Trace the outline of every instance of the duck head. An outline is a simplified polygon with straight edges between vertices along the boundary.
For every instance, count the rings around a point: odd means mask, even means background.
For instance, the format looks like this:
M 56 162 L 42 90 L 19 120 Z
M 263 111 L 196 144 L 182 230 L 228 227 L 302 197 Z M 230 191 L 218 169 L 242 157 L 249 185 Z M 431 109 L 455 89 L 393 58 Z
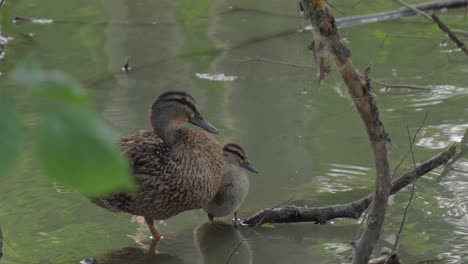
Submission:
M 153 104 L 151 108 L 150 119 L 152 127 L 155 132 L 166 144 L 171 145 L 174 140 L 174 132 L 187 122 L 202 128 L 211 133 L 217 134 L 218 130 L 206 120 L 205 120 L 200 112 L 197 108 L 195 99 L 189 94 L 183 91 L 167 91 L 159 96 Z
M 237 165 L 246 169 L 254 173 L 258 173 L 258 172 L 254 166 L 248 159 L 246 154 L 244 150 L 240 145 L 232 143 L 229 143 L 223 146 L 223 153 L 225 162 L 226 162 Z

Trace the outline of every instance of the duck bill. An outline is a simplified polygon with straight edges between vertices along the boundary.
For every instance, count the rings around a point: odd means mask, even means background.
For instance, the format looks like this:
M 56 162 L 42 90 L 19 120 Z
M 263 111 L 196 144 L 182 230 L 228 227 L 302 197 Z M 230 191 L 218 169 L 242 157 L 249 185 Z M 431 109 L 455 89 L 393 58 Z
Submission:
M 248 160 L 246 160 L 240 164 L 240 166 L 254 173 L 258 173 L 258 172 L 251 162 Z
M 214 126 L 207 121 L 203 119 L 204 118 L 200 115 L 196 115 L 196 116 L 192 118 L 189 122 L 190 123 L 197 126 L 202 128 L 207 131 L 214 134 L 218 134 L 219 132 Z

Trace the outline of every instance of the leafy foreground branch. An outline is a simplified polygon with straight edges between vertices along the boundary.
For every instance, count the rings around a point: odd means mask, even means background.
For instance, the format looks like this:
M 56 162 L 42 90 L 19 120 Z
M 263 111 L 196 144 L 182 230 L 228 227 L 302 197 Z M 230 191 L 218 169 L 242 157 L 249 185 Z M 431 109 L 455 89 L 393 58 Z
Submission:
M 320 207 L 303 207 L 288 205 L 271 209 L 267 208 L 242 221 L 242 224 L 250 226 L 257 226 L 266 223 L 281 223 L 304 222 L 311 222 L 324 224 L 328 221 L 338 218 L 349 218 L 358 219 L 369 206 L 373 199 L 373 193 L 363 198 L 349 203 Z M 393 195 L 424 175 L 441 165 L 445 164 L 454 156 L 457 146 L 453 145 L 418 166 L 414 169 L 405 173 L 399 178 L 392 183 L 390 195 Z

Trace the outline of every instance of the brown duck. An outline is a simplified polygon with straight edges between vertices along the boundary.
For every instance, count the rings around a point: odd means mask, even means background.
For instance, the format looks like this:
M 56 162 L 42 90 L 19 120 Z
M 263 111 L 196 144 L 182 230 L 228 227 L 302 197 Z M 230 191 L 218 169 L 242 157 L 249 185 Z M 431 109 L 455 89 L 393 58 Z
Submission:
M 192 96 L 185 92 L 177 91 L 171 91 L 161 94 L 151 107 L 150 120 L 153 130 L 142 131 L 121 139 L 121 148 L 128 158 L 132 167 L 134 177 L 140 188 L 136 194 L 120 192 L 96 199 L 93 202 L 102 207 L 114 212 L 126 212 L 134 215 L 143 216 L 150 229 L 154 239 L 158 240 L 162 237 L 154 225 L 153 220 L 167 219 L 184 211 L 202 208 L 213 198 L 221 185 L 223 172 L 223 157 L 222 148 L 214 138 L 204 132 L 183 127 L 186 122 L 196 125 L 212 133 L 218 133 L 217 129 L 204 119 L 196 107 L 196 103 Z

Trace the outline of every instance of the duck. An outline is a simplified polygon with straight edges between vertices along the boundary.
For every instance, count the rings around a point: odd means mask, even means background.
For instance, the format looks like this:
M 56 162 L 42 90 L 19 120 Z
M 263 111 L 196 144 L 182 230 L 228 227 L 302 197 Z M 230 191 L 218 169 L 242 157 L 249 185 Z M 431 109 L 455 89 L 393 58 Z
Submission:
M 246 171 L 247 170 L 254 173 L 259 173 L 254 166 L 249 160 L 244 149 L 240 145 L 233 143 L 223 145 L 224 169 L 223 180 L 220 188 L 214 197 L 203 209 L 206 213 L 211 223 L 214 223 L 214 217 L 221 217 L 233 214 L 234 216 L 234 226 L 237 227 L 239 226 L 238 210 L 248 194 L 250 182 Z
M 217 134 L 218 130 L 205 119 L 197 108 L 195 99 L 188 93 L 183 91 L 168 91 L 161 94 L 153 103 L 150 110 L 150 123 L 153 130 L 143 130 L 131 135 L 121 138 L 120 145 L 122 151 L 129 161 L 138 190 L 134 192 L 117 192 L 93 199 L 92 202 L 112 212 L 123 212 L 143 217 L 151 232 L 153 240 L 159 240 L 163 237 L 154 225 L 154 220 L 164 220 L 185 211 L 202 208 L 211 201 L 218 191 L 223 179 L 223 166 L 224 162 L 222 146 L 210 135 L 202 131 L 189 128 L 184 126 L 185 122 L 199 127 L 211 133 Z

